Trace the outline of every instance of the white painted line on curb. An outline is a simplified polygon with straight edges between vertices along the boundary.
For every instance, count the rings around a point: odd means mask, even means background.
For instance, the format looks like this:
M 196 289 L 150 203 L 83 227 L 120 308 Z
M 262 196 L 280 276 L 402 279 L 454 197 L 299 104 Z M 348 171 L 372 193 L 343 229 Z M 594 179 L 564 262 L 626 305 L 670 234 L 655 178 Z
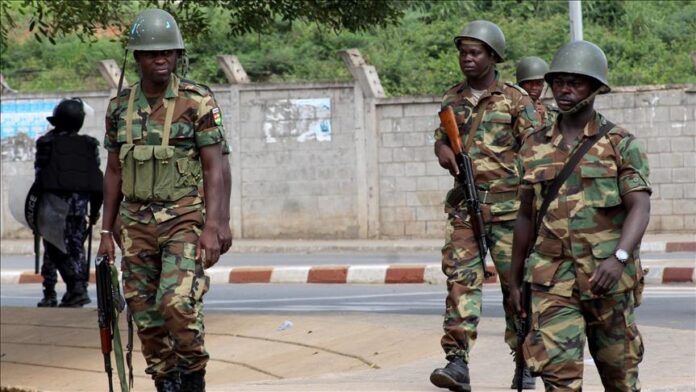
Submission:
M 663 274 L 663 266 L 654 265 L 649 267 L 648 266 L 649 271 L 645 276 L 645 284 L 662 284 Z
M 350 266 L 348 269 L 346 283 L 384 283 L 386 278 L 386 272 L 389 266 L 387 265 L 357 265 L 355 266 Z
M 640 246 L 640 251 L 643 252 L 662 252 L 662 253 L 666 252 L 667 244 L 666 242 L 662 241 L 657 241 L 655 242 L 642 242 Z
M 19 282 L 19 278 L 23 271 L 2 271 L 1 275 L 0 276 L 0 283 L 3 284 L 18 284 Z
M 299 267 L 274 267 L 271 274 L 270 283 L 306 283 L 308 278 L 309 271 L 311 267 L 309 266 L 303 266 Z
M 213 267 L 205 270 L 206 275 L 210 276 L 210 284 L 229 283 L 229 279 L 230 273 L 233 268 L 231 267 Z
M 424 271 L 424 276 L 423 278 L 425 283 L 436 285 L 442 285 L 446 284 L 447 278 L 445 274 L 442 271 L 441 265 L 433 264 L 427 264 Z

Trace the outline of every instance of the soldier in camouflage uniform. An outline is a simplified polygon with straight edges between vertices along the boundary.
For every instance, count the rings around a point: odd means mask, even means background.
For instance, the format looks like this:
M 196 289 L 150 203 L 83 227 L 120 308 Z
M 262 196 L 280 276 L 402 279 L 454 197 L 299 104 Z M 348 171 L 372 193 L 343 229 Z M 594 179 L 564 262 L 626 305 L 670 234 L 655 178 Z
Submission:
M 593 109 L 595 95 L 608 92 L 606 57 L 599 47 L 586 41 L 576 41 L 564 46 L 556 53 L 546 77 L 560 110 L 559 118 L 552 124 L 527 136 L 520 152 L 523 180 L 520 188 L 521 206 L 515 228 L 511 282 L 511 306 L 523 317 L 531 317 L 531 327 L 523 346 L 528 366 L 543 379 L 547 391 L 582 391 L 583 351 L 586 340 L 606 391 L 639 391 L 638 366 L 643 356 L 643 343 L 635 321 L 634 308 L 639 304 L 643 278 L 639 257 L 639 244 L 649 220 L 650 200 L 649 168 L 644 148 L 626 129 L 611 124 Z M 540 232 L 525 266 L 524 259 L 533 237 L 533 211 L 539 209 L 550 182 L 558 175 L 568 158 L 589 137 L 595 135 L 602 126 L 611 127 L 578 163 L 541 219 Z M 531 284 L 531 314 L 527 315 L 521 307 L 519 289 L 522 279 Z
M 504 60 L 505 38 L 498 26 L 488 21 L 473 21 L 454 40 L 459 53 L 459 63 L 466 80 L 450 88 L 443 97 L 442 107 L 451 106 L 455 113 L 463 145 L 472 160 L 476 185 L 479 193 L 491 254 L 500 280 L 504 298 L 508 296 L 507 282 L 511 255 L 513 222 L 518 211 L 517 188 L 520 181 L 515 163 L 523 135 L 532 131 L 537 124 L 533 104 L 525 91 L 517 86 L 500 81 L 494 64 Z M 463 201 L 453 202 L 454 190 L 462 185 L 455 180 L 454 189 L 449 192 L 445 204 L 445 211 L 448 215 L 445 244 L 442 250 L 442 268 L 447 277 L 448 292 L 441 344 L 449 362 L 444 368 L 435 369 L 429 378 L 434 385 L 456 391 L 470 391 L 468 368 L 469 354 L 477 335 L 476 329 L 481 315 L 481 295 L 484 273 L 478 247 Z M 435 153 L 441 166 L 455 176 L 458 172 L 455 157 L 443 128 L 439 127 L 435 132 Z M 511 348 L 515 348 L 515 327 L 511 311 L 504 302 L 506 317 L 505 341 Z M 474 135 L 469 133 L 479 123 Z M 534 384 L 530 376 L 527 384 Z
M 221 229 L 229 224 L 225 219 L 222 203 L 224 198 L 222 149 L 223 133 L 221 112 L 207 87 L 180 78 L 174 71 L 184 52 L 183 41 L 174 17 L 162 10 L 145 10 L 137 16 L 130 30 L 128 45 L 138 65 L 141 80 L 110 101 L 106 119 L 105 147 L 109 151 L 105 184 L 104 215 L 99 253 L 114 258 L 114 244 L 111 231 L 118 212 L 121 221 L 122 263 L 124 294 L 136 324 L 147 364 L 146 372 L 152 376 L 158 391 L 205 391 L 205 367 L 209 356 L 204 346 L 203 297 L 209 287 L 209 278 L 203 271 L 219 260 Z
M 91 136 L 78 134 L 83 124 L 85 115 L 83 103 L 78 97 L 61 101 L 56 107 L 52 116 L 46 119 L 55 127 L 37 140 L 35 167 L 36 183 L 43 194 L 51 194 L 66 202 L 68 209 L 64 222 L 50 222 L 63 225 L 65 253 L 44 238 L 44 254 L 41 272 L 43 279 L 43 298 L 37 303 L 37 307 L 54 307 L 58 305 L 56 290 L 57 270 L 66 284 L 67 289 L 58 306 L 65 307 L 80 307 L 91 302 L 87 292 L 88 278 L 88 267 L 84 249 L 84 243 L 88 236 L 88 227 L 87 217 L 89 213 L 89 223 L 94 224 L 98 220 L 102 202 L 100 162 L 98 148 L 99 142 Z M 89 187 L 90 181 L 95 185 L 94 190 Z
M 537 113 L 538 121 L 542 124 L 551 124 L 554 120 L 557 113 L 556 109 L 544 104 L 541 99 L 545 84 L 544 79 L 544 75 L 548 72 L 549 68 L 548 64 L 541 58 L 533 56 L 522 58 L 517 66 L 516 73 L 516 78 L 517 84 L 527 92 L 534 103 L 535 109 Z

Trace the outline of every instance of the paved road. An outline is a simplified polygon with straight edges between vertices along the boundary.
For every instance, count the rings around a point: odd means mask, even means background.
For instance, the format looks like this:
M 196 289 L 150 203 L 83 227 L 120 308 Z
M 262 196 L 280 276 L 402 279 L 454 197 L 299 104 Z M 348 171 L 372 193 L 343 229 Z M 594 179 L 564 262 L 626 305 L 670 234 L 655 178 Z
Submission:
M 405 285 L 371 285 L 287 284 L 222 284 L 214 286 L 206 296 L 206 311 L 226 313 L 284 313 L 292 321 L 292 314 L 301 314 L 325 312 L 359 312 L 422 315 L 435 315 L 443 313 L 445 292 L 444 287 L 423 284 Z M 696 331 L 696 288 L 692 285 L 662 285 L 646 287 L 644 303 L 637 310 L 637 318 L 640 325 L 664 327 Z M 0 303 L 4 306 L 34 307 L 41 295 L 41 286 L 37 284 L 0 285 Z M 503 317 L 502 297 L 497 286 L 485 286 L 484 290 L 483 311 L 485 317 Z M 94 285 L 90 285 L 90 295 L 94 301 L 87 307 L 96 307 Z

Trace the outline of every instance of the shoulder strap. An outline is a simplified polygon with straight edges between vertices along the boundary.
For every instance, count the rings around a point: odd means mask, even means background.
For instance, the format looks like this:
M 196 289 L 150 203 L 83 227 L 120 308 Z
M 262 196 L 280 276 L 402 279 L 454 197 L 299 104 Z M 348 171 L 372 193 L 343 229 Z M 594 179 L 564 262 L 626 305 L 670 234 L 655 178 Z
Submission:
M 133 113 L 133 108 L 136 92 L 138 85 L 134 85 L 131 90 L 128 102 L 126 118 L 126 135 L 128 145 L 133 143 L 132 125 L 133 117 L 132 119 Z
M 538 235 L 541 224 L 550 204 L 557 196 L 560 189 L 579 162 L 582 158 L 597 141 L 615 127 L 615 124 L 607 120 L 599 129 L 597 133 L 592 137 L 587 139 L 576 151 L 569 159 L 560 173 L 549 186 L 541 206 L 536 216 L 534 235 L 532 243 L 536 242 L 536 238 Z
M 470 148 L 473 143 L 474 137 L 482 121 L 483 115 L 485 111 L 485 107 L 487 106 L 489 96 L 480 101 L 479 102 L 478 108 L 475 113 L 475 117 L 472 124 L 471 128 L 469 130 L 466 142 L 464 148 L 464 153 L 467 154 Z

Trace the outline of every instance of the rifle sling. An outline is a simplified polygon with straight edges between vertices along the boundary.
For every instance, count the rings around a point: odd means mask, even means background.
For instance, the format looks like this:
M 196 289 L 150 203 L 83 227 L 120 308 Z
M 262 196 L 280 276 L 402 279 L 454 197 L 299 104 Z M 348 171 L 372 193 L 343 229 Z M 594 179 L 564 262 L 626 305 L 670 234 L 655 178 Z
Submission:
M 481 124 L 489 96 L 479 101 L 477 110 L 475 112 L 475 116 L 470 129 L 468 133 L 466 142 L 463 148 L 465 154 L 467 154 L 470 148 L 473 143 L 474 137 L 480 124 Z
M 594 144 L 602 137 L 615 127 L 615 124 L 607 120 L 606 123 L 601 126 L 596 134 L 585 141 L 567 161 L 560 173 L 548 187 L 541 206 L 535 217 L 535 226 L 533 239 L 529 248 L 529 254 L 535 243 L 544 217 L 551 202 L 556 198 L 561 187 L 563 185 L 579 162 Z
M 114 265 L 110 265 L 111 278 L 112 284 L 112 289 L 114 293 L 113 315 L 112 322 L 113 343 L 116 366 L 122 392 L 129 392 L 129 386 L 126 378 L 126 374 L 124 366 L 124 356 L 119 327 L 119 314 L 120 312 L 115 304 L 120 296 L 118 276 L 118 271 Z

